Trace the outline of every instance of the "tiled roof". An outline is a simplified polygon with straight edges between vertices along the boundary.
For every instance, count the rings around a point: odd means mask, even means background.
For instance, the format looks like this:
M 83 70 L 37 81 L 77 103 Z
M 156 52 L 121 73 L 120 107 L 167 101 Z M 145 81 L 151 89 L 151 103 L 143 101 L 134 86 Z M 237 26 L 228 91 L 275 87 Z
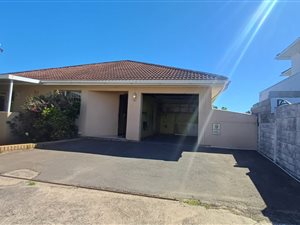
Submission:
M 124 60 L 125 61 L 120 61 L 100 63 L 63 67 L 57 68 L 43 69 L 30 71 L 11 73 L 10 74 L 18 76 L 42 80 L 57 80 L 61 81 L 74 80 L 102 81 L 107 80 L 111 81 L 118 80 L 227 80 L 226 77 L 204 72 L 190 70 L 160 65 L 138 62 L 134 61 Z

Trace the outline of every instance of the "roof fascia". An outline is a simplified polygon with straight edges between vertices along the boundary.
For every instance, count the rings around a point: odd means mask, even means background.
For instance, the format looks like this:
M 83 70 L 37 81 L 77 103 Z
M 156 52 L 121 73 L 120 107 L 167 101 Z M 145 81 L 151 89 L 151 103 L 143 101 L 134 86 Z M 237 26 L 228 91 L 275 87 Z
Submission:
M 224 85 L 229 82 L 227 81 L 229 80 L 105 80 L 97 81 L 77 80 L 43 80 L 40 82 L 44 85 L 160 85 L 158 86 L 165 85 L 194 85 L 217 86 Z
M 7 75 L 2 75 L 0 76 L 0 80 L 10 80 L 19 81 L 27 83 L 31 83 L 38 84 L 40 83 L 40 80 L 29 78 L 18 76 L 13 75 L 9 74 Z

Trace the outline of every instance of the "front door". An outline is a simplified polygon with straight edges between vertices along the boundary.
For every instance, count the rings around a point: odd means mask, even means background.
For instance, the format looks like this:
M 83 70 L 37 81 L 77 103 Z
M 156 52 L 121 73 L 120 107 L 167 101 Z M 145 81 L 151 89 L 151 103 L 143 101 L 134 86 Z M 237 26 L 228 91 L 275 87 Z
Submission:
M 118 130 L 118 136 L 123 137 L 127 136 L 126 135 L 126 132 L 127 116 L 128 97 L 128 94 L 122 94 L 121 96 L 120 94 L 119 105 L 119 113 Z

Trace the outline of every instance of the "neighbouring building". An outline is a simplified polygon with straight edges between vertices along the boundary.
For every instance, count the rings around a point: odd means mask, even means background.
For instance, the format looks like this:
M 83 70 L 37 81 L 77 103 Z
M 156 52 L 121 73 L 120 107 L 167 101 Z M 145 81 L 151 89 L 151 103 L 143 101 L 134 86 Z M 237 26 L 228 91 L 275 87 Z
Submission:
M 260 94 L 260 99 L 259 97 L 260 102 L 268 99 L 283 98 L 289 100 L 293 102 L 300 102 L 300 45 L 300 38 L 297 38 L 293 43 L 277 55 L 276 58 L 278 60 L 291 60 L 291 67 L 282 72 L 280 76 L 286 77 L 283 80 L 264 90 Z
M 78 125 L 81 136 L 98 137 L 122 137 L 128 140 L 139 141 L 147 137 L 155 135 L 177 135 L 194 137 L 200 145 L 204 145 L 250 149 L 256 149 L 256 117 L 251 115 L 228 112 L 212 109 L 212 102 L 228 87 L 228 81 L 226 77 L 210 73 L 134 61 L 125 60 L 120 61 L 54 68 L 4 74 L 0 75 L 0 110 L 5 111 L 1 113 L 2 129 L 5 129 L 4 122 L 12 118 L 15 112 L 19 112 L 26 97 L 48 93 L 57 90 L 68 92 L 81 97 L 81 107 Z M 4 137 L 1 142 L 7 141 L 10 134 L 6 128 L 6 131 L 1 131 Z
M 300 38 L 299 38 L 275 57 L 279 60 L 291 60 L 291 68 L 288 69 L 282 72 L 281 75 L 287 77 L 280 82 L 264 90 L 260 94 L 260 101 L 252 107 L 252 113 L 258 116 L 258 151 L 267 157 L 294 176 L 300 179 Z

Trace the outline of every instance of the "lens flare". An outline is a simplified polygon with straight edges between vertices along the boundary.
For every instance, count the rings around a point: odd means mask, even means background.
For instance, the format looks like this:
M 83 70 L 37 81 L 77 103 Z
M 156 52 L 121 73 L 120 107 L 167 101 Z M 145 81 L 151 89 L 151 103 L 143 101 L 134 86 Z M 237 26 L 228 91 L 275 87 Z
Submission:
M 221 62 L 221 66 L 227 66 L 234 62 L 230 70 L 229 79 L 233 75 L 240 63 L 252 42 L 266 20 L 274 8 L 278 0 L 266 0 L 261 2 L 256 10 L 251 17 L 251 18 L 245 27 L 229 49 L 227 54 L 226 54 Z M 185 169 L 185 172 L 182 178 L 181 185 L 180 189 L 183 190 L 185 187 L 189 172 L 192 166 L 194 161 L 194 157 L 191 157 L 190 160 Z M 208 115 L 203 126 L 199 131 L 198 135 L 200 140 L 202 140 L 204 136 L 204 132 L 208 126 L 214 110 L 210 110 Z M 199 143 L 193 148 L 193 152 L 199 151 Z M 223 89 L 224 89 L 228 86 L 226 84 Z M 211 94 L 207 93 L 204 97 Z M 199 108 L 201 106 L 199 100 Z
M 234 41 L 228 51 L 223 58 L 219 66 L 223 68 L 228 66 L 232 64 L 229 75 L 232 76 L 236 70 L 245 54 L 257 34 L 268 17 L 274 8 L 278 0 L 274 0 L 270 1 L 266 0 L 261 3 L 251 17 L 249 21 Z M 232 62 L 234 62 L 233 66 Z

